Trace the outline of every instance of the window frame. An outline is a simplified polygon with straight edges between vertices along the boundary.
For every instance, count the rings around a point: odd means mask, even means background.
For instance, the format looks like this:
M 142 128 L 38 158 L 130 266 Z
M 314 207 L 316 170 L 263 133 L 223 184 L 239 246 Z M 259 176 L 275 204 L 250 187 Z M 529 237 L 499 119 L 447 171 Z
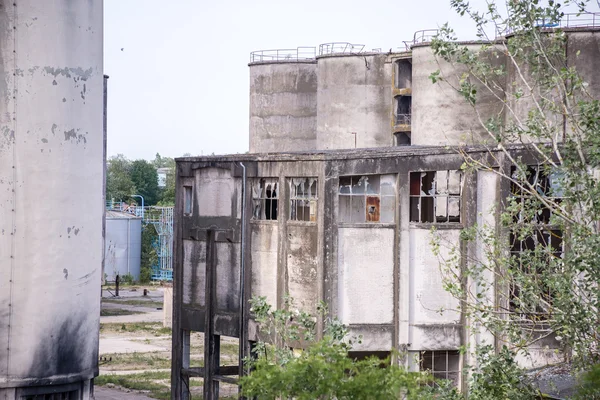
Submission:
M 319 191 L 318 187 L 319 183 L 318 177 L 313 176 L 307 177 L 286 177 L 288 194 L 287 203 L 288 209 L 286 222 L 316 224 L 319 217 L 318 209 L 319 199 Z M 306 182 L 308 185 L 306 190 L 302 189 L 301 195 L 298 195 L 298 188 L 302 186 Z M 298 204 L 304 204 L 300 207 L 302 210 L 302 219 L 298 219 L 298 212 L 299 208 Z M 308 209 L 308 219 L 304 218 L 306 209 Z M 314 195 L 313 192 L 313 186 L 314 188 Z
M 422 170 L 409 172 L 409 223 L 412 225 L 420 225 L 429 226 L 434 225 L 441 228 L 457 228 L 463 226 L 463 198 L 466 178 L 464 172 L 458 169 L 443 169 L 441 170 Z M 438 200 L 445 199 L 445 220 L 438 220 L 437 210 Z M 446 190 L 446 193 L 438 191 L 437 183 L 438 173 L 446 172 L 445 187 L 440 190 Z M 430 203 L 429 208 L 433 211 L 430 220 L 424 220 L 423 199 L 427 199 Z M 458 174 L 458 194 L 450 191 L 450 184 L 451 174 Z M 450 200 L 456 200 L 458 211 L 457 220 L 451 220 L 450 205 Z M 423 179 L 429 174 L 433 174 L 430 181 L 431 187 L 428 189 L 429 193 L 423 191 Z M 415 183 L 415 177 L 419 174 L 418 187 Z M 413 214 L 415 210 L 418 215 L 418 220 L 414 219 Z
M 278 177 L 257 177 L 252 179 L 251 184 L 252 210 L 251 221 L 272 222 L 277 222 L 280 216 L 281 206 L 280 202 L 281 198 L 280 193 L 280 182 Z M 256 218 L 256 209 L 257 201 L 260 206 L 260 218 Z M 272 218 L 267 218 L 267 204 L 269 204 L 269 213 Z M 267 195 L 268 187 L 270 187 L 271 196 Z M 276 189 L 272 189 L 274 185 Z M 258 187 L 258 191 L 254 190 Z M 273 191 L 276 194 L 273 196 Z M 275 213 L 273 218 L 273 212 Z
M 395 225 L 397 221 L 397 198 L 398 194 L 397 185 L 397 173 L 391 173 L 387 174 L 375 174 L 347 175 L 339 176 L 338 185 L 338 211 L 337 220 L 340 225 L 351 225 L 355 226 L 359 225 L 383 227 Z M 363 218 L 359 221 L 353 220 L 355 216 L 353 212 L 353 200 L 360 198 L 359 202 L 364 205 L 363 209 Z M 384 217 L 384 202 L 391 200 L 391 220 Z M 382 186 L 382 179 L 391 181 L 391 188 L 392 194 L 383 193 Z M 369 178 L 377 178 L 376 190 L 369 192 Z M 354 187 L 362 186 L 362 181 L 366 184 L 358 193 L 353 193 Z M 349 199 L 349 204 L 343 208 L 342 203 Z M 377 207 L 378 202 L 378 210 L 370 211 L 370 207 Z M 342 208 L 350 212 L 343 213 Z M 342 189 L 348 187 L 348 192 Z M 349 219 L 345 219 L 344 216 L 349 216 Z M 376 204 L 370 205 L 370 197 L 372 203 Z M 341 183 L 346 180 L 345 184 Z

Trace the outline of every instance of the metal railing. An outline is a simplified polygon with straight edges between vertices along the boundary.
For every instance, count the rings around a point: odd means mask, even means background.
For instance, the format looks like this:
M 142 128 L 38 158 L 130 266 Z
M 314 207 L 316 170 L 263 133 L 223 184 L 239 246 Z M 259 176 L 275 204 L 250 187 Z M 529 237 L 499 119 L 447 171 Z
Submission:
M 319 55 L 340 54 L 350 54 L 361 53 L 366 45 L 360 44 L 354 44 L 346 42 L 330 42 L 332 43 L 319 44 Z
M 536 21 L 535 26 L 539 28 L 555 29 L 574 28 L 583 28 L 600 27 L 600 13 L 569 13 L 564 15 L 560 20 L 552 19 L 543 19 Z M 498 36 L 505 36 L 513 33 L 519 30 L 519 27 L 511 27 L 510 25 L 503 30 L 501 28 L 497 33 Z
M 396 114 L 396 125 L 411 125 L 411 114 Z
M 263 50 L 254 51 L 250 53 L 250 62 L 296 62 L 316 59 L 316 47 L 298 47 L 295 49 L 285 49 Z
M 406 51 L 409 51 L 413 45 L 420 43 L 424 43 L 429 42 L 438 34 L 438 29 L 426 29 L 424 30 L 416 31 L 413 36 L 413 41 L 403 41 Z

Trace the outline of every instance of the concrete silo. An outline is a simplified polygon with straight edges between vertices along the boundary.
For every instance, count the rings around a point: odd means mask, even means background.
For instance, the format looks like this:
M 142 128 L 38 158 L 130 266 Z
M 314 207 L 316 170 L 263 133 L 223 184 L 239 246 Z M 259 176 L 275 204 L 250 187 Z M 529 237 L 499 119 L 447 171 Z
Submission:
M 392 69 L 387 54 L 359 52 L 354 44 L 349 50 L 338 52 L 334 50 L 341 47 L 333 45 L 321 45 L 321 55 L 317 56 L 318 70 L 317 123 L 317 149 L 343 149 L 393 146 L 394 138 L 390 130 Z
M 0 399 L 49 398 L 49 393 L 60 399 L 89 399 L 91 382 L 98 372 L 98 340 L 102 251 L 103 179 L 103 0 L 77 1 L 0 0 Z
M 412 134 L 411 141 L 412 145 L 452 145 L 475 144 L 489 141 L 491 139 L 483 129 L 472 106 L 455 90 L 466 69 L 463 65 L 448 63 L 434 55 L 429 43 L 412 45 L 412 115 L 411 122 Z M 502 109 L 502 103 L 490 92 L 473 79 L 473 83 L 478 88 L 476 107 L 483 122 L 492 117 L 503 118 Z M 480 55 L 487 58 L 496 65 L 500 66 L 505 64 L 505 58 L 500 51 Z M 444 81 L 433 84 L 429 77 L 431 73 L 437 70 L 441 71 Z M 471 42 L 464 45 L 475 52 L 481 49 L 482 43 Z M 504 76 L 496 84 L 502 89 L 505 85 Z M 503 96 L 502 90 L 497 95 Z
M 317 68 L 314 48 L 299 48 L 291 50 L 256 51 L 251 54 L 250 75 L 250 152 L 277 152 L 311 150 L 316 149 L 317 91 Z

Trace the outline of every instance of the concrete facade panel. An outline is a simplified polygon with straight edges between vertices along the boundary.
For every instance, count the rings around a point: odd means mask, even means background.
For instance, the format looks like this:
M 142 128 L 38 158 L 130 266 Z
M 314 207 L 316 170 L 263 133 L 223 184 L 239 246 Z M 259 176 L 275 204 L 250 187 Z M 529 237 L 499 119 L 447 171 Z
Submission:
M 315 225 L 308 226 L 287 224 L 287 238 L 288 242 L 287 257 L 286 261 L 287 265 L 288 284 L 288 291 L 290 295 L 294 300 L 297 307 L 316 316 L 316 308 L 318 299 L 317 285 L 321 284 L 317 279 L 317 270 L 318 266 L 317 229 Z
M 233 212 L 232 208 L 235 183 L 231 178 L 231 172 L 227 170 L 216 168 L 204 168 L 198 170 L 196 174 L 196 187 L 198 214 L 201 217 L 227 217 L 232 216 Z
M 461 340 L 461 333 L 462 327 L 459 325 L 442 324 L 438 325 L 432 325 L 412 326 L 412 341 L 410 345 L 410 349 L 427 350 L 451 350 L 458 349 L 462 345 Z
M 206 242 L 202 241 L 188 240 L 183 240 L 183 302 L 185 306 L 189 305 L 203 307 L 205 306 L 205 300 L 204 295 L 205 291 L 206 261 Z
M 240 243 L 235 243 L 220 242 L 216 244 L 216 254 L 217 258 L 216 271 L 216 289 L 217 311 L 239 312 L 239 284 L 240 272 L 239 268 L 240 252 Z
M 335 149 L 385 147 L 393 145 L 391 130 L 391 65 L 384 54 L 322 57 L 318 58 L 317 132 L 317 149 Z
M 393 305 L 394 237 L 394 230 L 383 228 L 374 229 L 368 228 L 345 228 L 338 228 L 338 275 L 339 319 L 346 324 L 388 324 L 393 322 Z
M 277 305 L 277 276 L 278 256 L 277 251 L 279 234 L 277 225 L 273 224 L 265 224 L 251 223 L 251 246 L 252 278 L 252 296 L 263 296 L 267 298 L 268 304 Z
M 349 332 L 348 337 L 353 339 L 352 351 L 388 351 L 393 348 L 393 328 L 390 326 L 379 326 L 375 325 L 373 326 L 349 326 Z M 361 337 L 360 343 L 352 338 L 358 338 Z
M 444 290 L 443 284 L 441 259 L 449 260 L 451 246 L 459 246 L 459 237 L 460 231 L 456 229 L 437 230 L 436 234 L 440 235 L 444 244 L 440 249 L 440 257 L 432 253 L 431 230 L 414 228 L 410 230 L 410 253 L 412 296 L 410 300 L 411 306 L 411 324 L 427 324 L 458 323 L 461 315 L 456 311 L 460 304 L 451 294 Z
M 98 374 L 99 285 L 101 281 L 102 254 L 103 178 L 103 96 L 102 1 L 73 2 L 68 0 L 48 2 L 22 0 L 0 4 L 0 388 L 54 384 L 89 380 Z M 89 398 L 89 389 L 82 394 L 84 400 Z
M 419 46 L 412 49 L 412 128 L 411 145 L 456 145 L 486 143 L 492 140 L 482 127 L 472 106 L 452 87 L 458 87 L 460 78 L 466 70 L 463 66 L 451 64 L 435 57 L 430 46 Z M 477 95 L 476 108 L 484 122 L 493 117 L 502 117 L 502 103 L 488 90 L 476 84 L 478 90 Z M 480 55 L 494 64 L 504 65 L 505 61 L 504 56 L 499 53 Z M 444 81 L 433 84 L 429 78 L 430 74 L 437 70 L 441 71 Z M 471 45 L 469 49 L 476 51 L 481 45 Z M 496 83 L 504 88 L 504 77 Z
M 269 64 L 250 64 L 250 152 L 271 152 L 309 150 L 316 149 L 317 78 L 316 71 L 317 67 L 316 63 L 286 63 L 282 62 Z

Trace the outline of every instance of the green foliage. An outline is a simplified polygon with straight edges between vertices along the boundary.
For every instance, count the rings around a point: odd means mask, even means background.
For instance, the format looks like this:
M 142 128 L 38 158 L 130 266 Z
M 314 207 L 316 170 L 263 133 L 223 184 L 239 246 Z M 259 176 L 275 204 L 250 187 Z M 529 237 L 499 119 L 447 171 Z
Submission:
M 131 178 L 131 162 L 121 154 L 111 157 L 107 162 L 106 187 L 106 197 L 107 201 L 113 200 L 118 201 L 127 201 L 130 197 L 136 191 L 135 186 Z
M 151 280 L 152 272 L 152 266 L 158 264 L 158 256 L 154 247 L 153 244 L 158 238 L 156 230 L 152 224 L 147 223 L 142 226 L 141 251 L 141 264 L 140 283 L 146 283 Z
M 136 193 L 130 193 L 140 195 L 144 197 L 145 206 L 155 205 L 159 198 L 158 178 L 156 169 L 152 164 L 145 160 L 140 159 L 132 162 L 131 167 L 131 179 L 134 184 L 136 189 Z
M 600 280 L 600 137 L 600 102 L 587 90 L 588 84 L 567 59 L 567 34 L 559 28 L 548 30 L 547 26 L 558 26 L 567 6 L 574 5 L 582 12 L 588 2 L 567 0 L 563 2 L 530 0 L 507 1 L 500 14 L 496 2 L 489 2 L 484 10 L 477 10 L 467 0 L 451 0 L 451 5 L 459 15 L 467 16 L 476 23 L 478 37 L 490 41 L 480 46 L 466 46 L 456 41 L 456 34 L 445 24 L 431 44 L 436 57 L 462 70 L 460 77 L 446 76 L 438 70 L 430 75 L 432 83 L 450 86 L 471 106 L 491 146 L 488 157 L 475 157 L 464 152 L 464 170 L 470 173 L 479 171 L 494 172 L 510 185 L 511 193 L 500 211 L 499 226 L 470 226 L 461 233 L 462 245 L 477 247 L 478 253 L 465 254 L 454 244 L 443 243 L 440 235 L 434 232 L 432 243 L 435 252 L 440 256 L 445 288 L 460 301 L 460 311 L 474 325 L 483 327 L 519 353 L 526 354 L 529 345 L 549 337 L 555 337 L 568 359 L 572 359 L 578 368 L 591 371 L 584 376 L 598 383 L 597 364 L 600 359 L 600 292 L 597 287 Z M 486 359 L 488 350 L 480 348 L 477 355 L 482 367 L 469 383 L 470 398 L 533 398 L 534 392 L 523 390 L 523 396 L 511 391 L 516 386 L 523 389 L 522 373 L 514 365 L 515 354 L 504 350 L 495 358 Z M 484 118 L 486 111 L 478 101 L 481 95 L 492 96 L 503 105 L 501 113 Z M 495 41 L 487 35 L 491 30 L 508 34 L 502 41 Z M 513 144 L 522 145 L 517 151 Z
M 157 204 L 160 206 L 174 206 L 175 198 L 175 178 L 176 164 L 174 159 L 169 157 L 163 157 L 157 152 L 153 165 L 157 168 L 169 168 L 166 178 L 166 186 L 160 190 L 160 198 Z
M 432 380 L 428 375 L 408 372 L 389 359 L 382 360 L 373 357 L 358 361 L 347 356 L 353 341 L 348 339 L 346 327 L 337 320 L 325 318 L 325 327 L 320 340 L 316 340 L 316 318 L 302 311 L 295 309 L 291 298 L 285 297 L 283 309 L 273 310 L 264 297 L 251 299 L 251 311 L 260 325 L 261 335 L 264 341 L 259 342 L 254 350 L 253 357 L 246 361 L 251 370 L 250 374 L 242 378 L 241 382 L 243 395 L 260 399 L 296 399 L 300 400 L 335 399 L 423 399 L 434 398 L 435 389 L 426 385 Z M 292 344 L 306 343 L 305 349 L 300 351 L 291 350 Z M 320 305 L 318 310 L 323 317 L 327 312 L 325 305 Z
M 577 393 L 576 400 L 600 400 L 600 364 L 596 364 L 588 371 L 582 375 L 579 389 Z

